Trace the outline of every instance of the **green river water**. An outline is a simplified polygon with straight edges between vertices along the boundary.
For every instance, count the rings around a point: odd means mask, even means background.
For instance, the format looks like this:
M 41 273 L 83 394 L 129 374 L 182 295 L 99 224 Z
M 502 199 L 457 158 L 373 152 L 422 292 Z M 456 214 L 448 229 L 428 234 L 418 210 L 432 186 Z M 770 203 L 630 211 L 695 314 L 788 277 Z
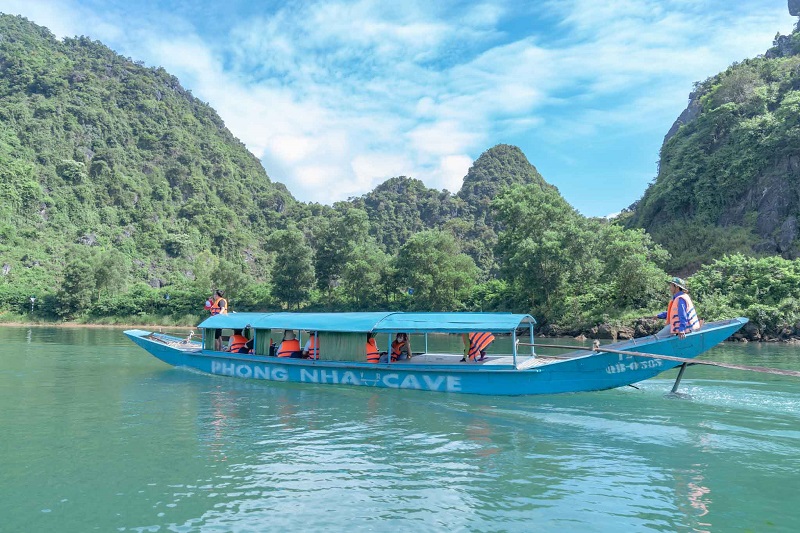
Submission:
M 266 382 L 211 376 L 169 367 L 130 343 L 118 329 L 0 327 L 0 532 L 171 531 L 547 531 L 560 532 L 715 531 L 800 532 L 800 379 L 693 365 L 686 371 L 679 398 L 666 396 L 676 375 L 675 369 L 634 387 L 594 393 L 525 397 L 484 397 L 424 392 Z M 703 359 L 800 370 L 800 347 L 774 344 L 725 344 L 704 355 Z

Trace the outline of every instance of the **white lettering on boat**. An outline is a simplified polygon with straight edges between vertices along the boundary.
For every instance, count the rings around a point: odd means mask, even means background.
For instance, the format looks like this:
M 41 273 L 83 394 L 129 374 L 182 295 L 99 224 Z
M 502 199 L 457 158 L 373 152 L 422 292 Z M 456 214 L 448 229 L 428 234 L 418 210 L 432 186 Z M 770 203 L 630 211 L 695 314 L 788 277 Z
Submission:
M 268 365 L 239 363 L 219 361 L 214 360 L 211 364 L 211 373 L 213 374 L 244 378 L 253 378 L 276 381 L 288 381 L 288 373 L 283 369 L 272 367 Z
M 310 371 L 306 369 L 300 369 L 300 381 L 303 382 L 319 383 L 319 379 L 318 370 L 316 369 Z
M 623 360 L 623 356 L 620 356 L 620 360 L 616 364 L 610 365 L 606 368 L 606 373 L 611 374 L 616 374 L 624 372 L 659 368 L 663 366 L 663 361 L 659 359 L 645 359 L 637 361 L 631 356 L 626 356 Z
M 400 388 L 420 389 L 420 384 L 418 380 L 415 375 L 409 373 L 403 380 L 400 386 Z
M 461 378 L 454 376 L 447 376 L 447 392 L 461 392 Z
M 445 380 L 445 376 L 438 376 L 434 379 L 427 375 L 423 375 L 422 377 L 427 389 L 435 391 L 439 389 L 442 384 Z
M 311 369 L 300 369 L 300 382 L 331 384 L 338 384 L 372 386 L 380 386 L 391 388 L 456 392 L 461 391 L 461 378 L 454 376 L 432 376 L 424 374 L 419 376 L 410 373 L 403 378 L 397 373 L 382 374 L 377 372 L 373 375 L 364 372 L 356 373 L 352 371 L 346 371 Z
M 389 374 L 382 377 L 382 381 L 385 386 L 389 388 L 400 388 L 399 381 L 399 374 Z
M 344 373 L 340 382 L 342 384 L 357 385 L 361 385 L 360 381 L 352 371 L 348 371 Z
M 457 392 L 462 391 L 461 378 L 457 376 L 434 376 L 426 374 L 407 374 L 372 372 L 357 372 L 349 370 L 309 368 L 299 368 L 299 381 L 309 383 L 378 386 L 389 388 Z M 214 360 L 211 364 L 211 374 L 243 378 L 251 378 L 275 381 L 289 381 L 289 369 L 256 363 L 253 364 Z

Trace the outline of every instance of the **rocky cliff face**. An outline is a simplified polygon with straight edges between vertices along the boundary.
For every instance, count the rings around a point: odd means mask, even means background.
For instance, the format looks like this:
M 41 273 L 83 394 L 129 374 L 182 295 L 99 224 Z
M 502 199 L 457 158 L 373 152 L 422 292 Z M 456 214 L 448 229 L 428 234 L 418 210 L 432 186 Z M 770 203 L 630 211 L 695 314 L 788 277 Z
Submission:
M 699 114 L 701 110 L 701 106 L 699 100 L 699 96 L 697 91 L 693 91 L 689 97 L 689 102 L 686 109 L 682 112 L 673 124 L 666 135 L 663 142 L 662 147 L 671 139 L 682 125 L 687 124 L 696 118 Z
M 725 254 L 739 252 L 781 256 L 792 259 L 800 257 L 800 62 L 800 30 L 796 29 L 789 35 L 778 35 L 769 51 L 763 56 L 736 63 L 723 72 L 696 85 L 690 96 L 688 105 L 669 130 L 662 145 L 658 176 L 638 203 L 627 225 L 644 228 L 673 255 L 671 269 L 688 275 L 701 264 Z M 800 0 L 789 1 L 790 14 L 800 14 Z

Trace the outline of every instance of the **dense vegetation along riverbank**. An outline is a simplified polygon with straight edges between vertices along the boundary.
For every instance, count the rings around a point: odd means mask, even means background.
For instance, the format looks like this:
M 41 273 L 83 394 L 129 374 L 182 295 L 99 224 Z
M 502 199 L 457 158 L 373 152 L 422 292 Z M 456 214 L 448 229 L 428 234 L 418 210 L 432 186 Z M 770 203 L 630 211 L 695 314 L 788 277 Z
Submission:
M 800 341 L 800 262 L 771 257 L 757 259 L 735 254 L 700 269 L 689 281 L 692 295 L 702 318 L 709 321 L 740 316 L 748 317 L 751 321 L 732 338 L 747 341 Z M 0 321 L 13 324 L 36 322 L 45 325 L 77 324 L 116 325 L 152 325 L 168 327 L 193 327 L 208 315 L 198 310 L 207 295 L 201 291 L 189 289 L 174 292 L 140 285 L 134 290 L 112 296 L 106 295 L 93 299 L 87 295 L 89 303 L 79 320 L 67 321 L 60 317 L 58 294 L 46 294 L 35 301 L 32 310 L 30 298 L 0 285 L 0 295 L 13 311 L 0 314 Z M 651 318 L 667 304 L 668 296 L 665 291 L 656 304 L 648 308 L 624 310 L 611 306 L 597 316 L 578 314 L 583 320 L 567 321 L 563 315 L 557 321 L 533 313 L 538 322 L 537 335 L 566 336 L 621 340 L 653 334 L 663 327 L 664 321 Z M 262 302 L 244 297 L 230 300 L 232 311 L 258 311 L 270 308 Z M 412 308 L 413 300 L 403 298 L 392 303 L 374 304 L 373 310 L 392 308 L 400 310 Z M 333 311 L 352 310 L 352 307 L 335 308 L 318 300 L 303 307 L 302 311 Z M 245 294 L 252 296 L 261 293 L 256 289 Z M 584 291 L 580 297 L 598 297 Z

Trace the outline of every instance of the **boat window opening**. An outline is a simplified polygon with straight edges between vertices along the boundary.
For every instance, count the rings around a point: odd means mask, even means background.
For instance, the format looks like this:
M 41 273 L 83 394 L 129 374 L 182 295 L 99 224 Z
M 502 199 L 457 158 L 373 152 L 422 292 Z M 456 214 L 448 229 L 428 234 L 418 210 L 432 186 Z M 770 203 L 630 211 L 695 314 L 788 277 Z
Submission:
M 421 355 L 425 353 L 422 347 L 425 346 L 426 348 L 426 339 L 424 334 L 409 334 L 408 337 L 411 347 L 413 355 Z
M 203 349 L 208 350 L 214 350 L 214 340 L 213 329 L 207 329 L 205 328 L 202 330 L 203 334 Z
M 215 342 L 215 338 L 218 328 L 203 328 L 203 349 L 211 351 L 216 351 Z M 221 331 L 221 337 L 222 345 L 226 346 L 231 335 L 233 335 L 233 329 L 223 328 Z

